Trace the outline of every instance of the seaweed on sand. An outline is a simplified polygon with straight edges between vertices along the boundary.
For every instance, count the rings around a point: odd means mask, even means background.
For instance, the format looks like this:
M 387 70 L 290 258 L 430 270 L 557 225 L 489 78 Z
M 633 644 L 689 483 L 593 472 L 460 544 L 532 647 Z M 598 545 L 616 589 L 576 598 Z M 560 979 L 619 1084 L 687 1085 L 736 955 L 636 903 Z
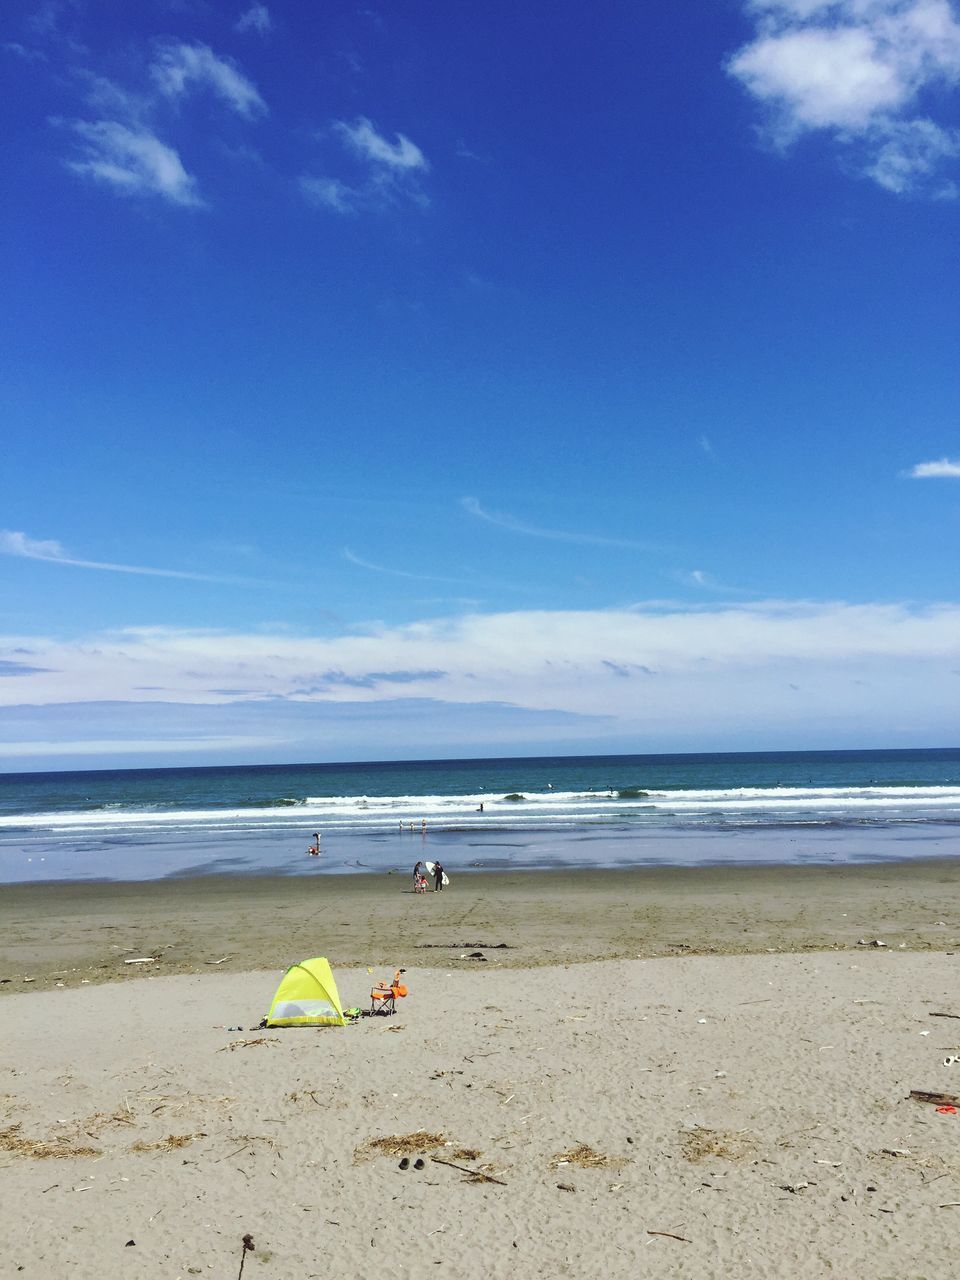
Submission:
M 714 1131 L 701 1126 L 697 1126 L 682 1133 L 683 1156 L 690 1162 L 697 1163 L 711 1156 L 732 1160 L 740 1160 L 753 1154 L 755 1147 L 755 1139 L 746 1131 Z
M 595 1150 L 588 1145 L 580 1142 L 576 1147 L 553 1156 L 550 1161 L 550 1168 L 556 1169 L 562 1166 L 571 1165 L 581 1168 L 605 1168 L 612 1169 L 621 1168 L 628 1162 L 625 1158 L 609 1156 Z
M 433 1133 L 421 1130 L 407 1135 L 394 1135 L 369 1139 L 355 1149 L 355 1160 L 368 1159 L 377 1155 L 398 1156 L 427 1153 L 443 1146 L 445 1140 L 442 1133 Z
M 84 1157 L 98 1156 L 102 1153 L 93 1147 L 74 1145 L 65 1137 L 43 1140 L 24 1137 L 21 1133 L 21 1123 L 16 1123 L 0 1131 L 0 1151 L 29 1158 L 38 1159 Z
M 178 1135 L 171 1134 L 162 1139 L 149 1143 L 139 1140 L 130 1147 L 131 1152 L 141 1153 L 160 1150 L 167 1151 L 179 1149 L 198 1139 L 208 1136 L 203 1131 Z

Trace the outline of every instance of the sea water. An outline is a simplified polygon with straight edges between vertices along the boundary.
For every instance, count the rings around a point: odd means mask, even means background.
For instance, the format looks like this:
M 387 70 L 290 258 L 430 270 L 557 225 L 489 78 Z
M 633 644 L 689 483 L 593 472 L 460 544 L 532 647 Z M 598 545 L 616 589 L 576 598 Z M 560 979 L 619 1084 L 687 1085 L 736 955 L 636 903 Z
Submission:
M 405 870 L 420 857 L 439 858 L 450 870 L 743 862 L 857 861 L 960 855 L 960 749 L 599 756 L 95 771 L 0 775 L 0 882 L 46 879 L 146 879 L 189 874 Z M 321 834 L 321 858 L 305 856 L 314 830 Z

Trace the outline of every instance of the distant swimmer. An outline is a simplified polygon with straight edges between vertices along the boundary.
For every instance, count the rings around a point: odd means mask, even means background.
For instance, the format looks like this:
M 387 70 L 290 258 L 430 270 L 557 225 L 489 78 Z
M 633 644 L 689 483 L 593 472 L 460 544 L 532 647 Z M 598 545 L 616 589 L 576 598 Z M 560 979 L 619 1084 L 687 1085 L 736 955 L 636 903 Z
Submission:
M 313 844 L 309 846 L 307 852 L 309 856 L 319 856 L 321 851 L 320 846 L 320 833 L 316 831 L 313 835 Z

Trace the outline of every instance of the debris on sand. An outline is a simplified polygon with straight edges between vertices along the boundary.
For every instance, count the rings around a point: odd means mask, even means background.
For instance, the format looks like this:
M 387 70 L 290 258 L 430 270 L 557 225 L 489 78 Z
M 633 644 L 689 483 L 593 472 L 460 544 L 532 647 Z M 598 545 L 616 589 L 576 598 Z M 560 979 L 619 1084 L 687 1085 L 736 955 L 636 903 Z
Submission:
M 354 1155 L 356 1160 L 365 1160 L 381 1155 L 394 1157 L 415 1154 L 423 1154 L 442 1147 L 445 1141 L 443 1134 L 421 1130 L 407 1135 L 394 1135 L 369 1139 L 355 1149 Z
M 960 1096 L 934 1091 L 911 1090 L 909 1096 L 912 1099 L 937 1106 L 960 1106 Z
M 730 1160 L 741 1160 L 754 1154 L 754 1138 L 746 1131 L 716 1131 L 700 1126 L 683 1132 L 681 1138 L 684 1158 L 693 1163 L 697 1163 L 712 1156 Z
M 204 1131 L 186 1134 L 176 1135 L 171 1134 L 164 1138 L 150 1143 L 139 1140 L 130 1147 L 131 1152 L 141 1153 L 164 1150 L 165 1151 L 176 1150 L 184 1147 L 196 1140 L 208 1136 Z
M 621 1168 L 628 1162 L 625 1158 L 608 1156 L 598 1152 L 586 1144 L 581 1143 L 567 1151 L 554 1155 L 549 1162 L 550 1168 L 555 1170 L 561 1167 L 571 1165 L 581 1168 L 601 1168 L 614 1169 Z
M 279 1044 L 281 1040 L 277 1037 L 258 1037 L 258 1038 L 234 1041 L 220 1048 L 217 1052 L 229 1051 L 233 1051 L 240 1048 L 271 1044 Z
M 27 1138 L 21 1134 L 21 1123 L 16 1123 L 0 1131 L 0 1151 L 29 1158 L 37 1159 L 85 1157 L 100 1156 L 101 1152 L 93 1147 L 76 1145 L 65 1137 L 43 1140 Z
M 456 1170 L 467 1175 L 466 1181 L 472 1184 L 483 1183 L 491 1183 L 503 1186 L 508 1185 L 503 1180 L 492 1175 L 497 1166 L 489 1164 L 479 1169 L 470 1169 L 462 1165 L 432 1154 L 430 1158 L 433 1162 Z

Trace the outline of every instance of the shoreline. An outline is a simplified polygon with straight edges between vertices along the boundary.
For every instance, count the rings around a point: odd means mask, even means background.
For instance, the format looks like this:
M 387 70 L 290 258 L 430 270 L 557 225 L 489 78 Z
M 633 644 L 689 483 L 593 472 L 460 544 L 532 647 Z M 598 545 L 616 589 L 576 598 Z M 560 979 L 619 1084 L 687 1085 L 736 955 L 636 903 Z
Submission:
M 311 881 L 301 876 L 227 875 L 147 881 L 19 883 L 0 892 L 0 993 L 126 980 L 150 975 L 278 970 L 308 955 L 326 954 L 336 967 L 442 964 L 447 968 L 524 968 L 642 957 L 857 950 L 879 938 L 892 949 L 947 952 L 960 949 L 960 859 L 931 859 L 893 863 L 669 867 L 492 872 L 451 870 L 453 884 L 441 894 L 414 895 L 408 874 L 324 874 Z M 156 957 L 147 964 L 126 965 L 126 958 Z M 479 949 L 485 960 L 462 958 Z
M 405 873 L 419 857 L 437 858 L 458 874 L 475 870 L 484 872 L 640 868 L 880 864 L 960 857 L 960 826 L 947 822 L 927 821 L 911 823 L 724 826 L 718 827 L 692 825 L 632 827 L 601 823 L 559 828 L 488 826 L 484 828 L 323 832 L 321 859 L 305 857 L 310 828 L 283 827 L 271 831 L 234 829 L 217 833 L 185 830 L 144 833 L 28 833 L 18 838 L 0 831 L 0 885 L 39 884 L 45 882 L 163 882 L 173 878 L 281 876 L 309 879 L 320 876 Z

